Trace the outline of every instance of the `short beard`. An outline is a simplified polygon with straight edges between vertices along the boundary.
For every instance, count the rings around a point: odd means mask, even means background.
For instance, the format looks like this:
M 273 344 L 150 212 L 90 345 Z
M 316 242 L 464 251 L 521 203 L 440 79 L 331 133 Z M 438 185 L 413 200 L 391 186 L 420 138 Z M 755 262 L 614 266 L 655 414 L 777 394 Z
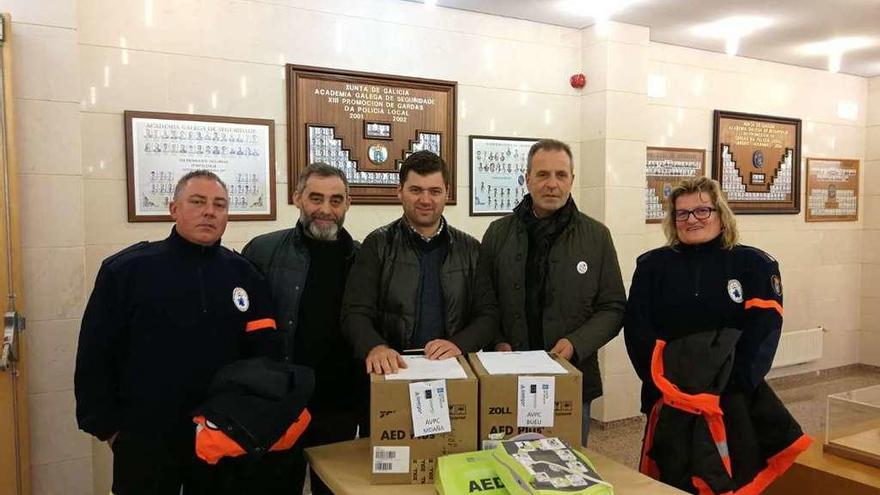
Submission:
M 322 227 L 301 213 L 300 220 L 304 227 L 305 233 L 314 239 L 324 241 L 332 241 L 337 240 L 340 229 L 340 224 L 335 222 L 325 228 Z

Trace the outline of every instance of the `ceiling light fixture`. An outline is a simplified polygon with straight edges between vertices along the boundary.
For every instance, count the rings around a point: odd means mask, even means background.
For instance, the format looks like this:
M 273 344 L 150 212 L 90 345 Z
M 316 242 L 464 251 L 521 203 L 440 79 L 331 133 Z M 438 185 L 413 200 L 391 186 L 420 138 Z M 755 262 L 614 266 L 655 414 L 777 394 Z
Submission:
M 839 53 L 832 53 L 828 55 L 828 70 L 833 73 L 839 72 L 841 67 L 842 57 L 843 54 L 838 52 Z
M 859 36 L 841 37 L 818 42 L 809 43 L 802 46 L 799 50 L 802 54 L 828 57 L 828 71 L 835 73 L 840 72 L 843 55 L 848 52 L 870 47 L 880 44 L 880 41 L 874 38 Z
M 557 10 L 576 16 L 592 18 L 597 23 L 607 23 L 611 18 L 611 16 L 618 13 L 632 5 L 643 0 L 559 0 L 556 5 Z
M 732 57 L 738 53 L 742 39 L 756 32 L 771 26 L 774 22 L 771 18 L 760 16 L 732 16 L 715 21 L 694 26 L 690 31 L 694 34 L 705 38 L 718 39 L 722 39 L 725 43 L 725 52 Z
M 734 56 L 738 53 L 740 41 L 740 38 L 736 36 L 732 36 L 727 38 L 725 42 L 725 53 L 730 56 Z

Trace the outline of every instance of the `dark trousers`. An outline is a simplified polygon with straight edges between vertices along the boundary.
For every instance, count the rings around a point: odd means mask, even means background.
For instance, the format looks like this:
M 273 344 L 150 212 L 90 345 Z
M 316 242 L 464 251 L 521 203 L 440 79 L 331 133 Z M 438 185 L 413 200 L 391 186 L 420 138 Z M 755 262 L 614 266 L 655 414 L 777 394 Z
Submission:
M 339 442 L 354 439 L 357 433 L 360 415 L 357 411 L 321 410 L 312 412 L 312 420 L 305 434 L 303 443 L 305 448 Z M 300 479 L 294 490 L 289 493 L 298 495 L 302 493 L 305 480 L 305 474 L 307 462 L 301 449 L 294 469 Z M 328 488 L 314 471 L 309 469 L 311 489 L 312 495 L 332 495 L 332 491 Z
M 302 493 L 305 467 L 301 445 L 295 445 L 291 450 L 280 452 L 270 452 L 258 458 L 247 457 L 225 458 L 215 465 L 210 465 L 195 456 L 194 427 L 193 432 L 180 434 L 158 433 L 148 434 L 121 432 L 113 444 L 113 481 L 112 490 L 115 495 L 180 495 L 182 490 L 183 495 L 290 495 Z
M 182 487 L 192 486 L 192 467 L 196 459 L 194 452 L 194 428 L 193 431 L 174 434 L 164 433 L 142 433 L 122 431 L 117 436 L 112 446 L 113 455 L 113 479 L 112 490 L 115 495 L 179 495 Z

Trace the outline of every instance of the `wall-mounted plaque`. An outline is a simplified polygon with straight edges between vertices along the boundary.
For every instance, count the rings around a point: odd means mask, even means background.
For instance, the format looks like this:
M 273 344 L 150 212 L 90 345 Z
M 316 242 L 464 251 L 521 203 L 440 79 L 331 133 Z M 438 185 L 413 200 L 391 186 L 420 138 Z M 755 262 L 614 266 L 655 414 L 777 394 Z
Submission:
M 807 222 L 857 221 L 858 215 L 859 161 L 850 159 L 807 158 L 805 199 L 806 203 L 806 213 L 805 218 Z
M 397 198 L 398 170 L 404 159 L 416 151 L 429 150 L 442 157 L 449 168 L 450 181 L 448 204 L 456 204 L 456 83 L 452 82 L 293 65 L 287 65 L 289 141 L 289 170 L 290 184 L 288 200 L 291 204 L 299 172 L 309 163 L 320 161 L 342 169 L 350 182 L 352 201 L 357 204 L 397 204 Z
M 129 222 L 170 221 L 169 207 L 177 181 L 188 172 L 200 169 L 214 172 L 226 183 L 229 195 L 229 220 L 272 220 L 276 219 L 274 120 L 182 114 L 124 111 L 128 199 L 128 218 Z
M 801 137 L 801 119 L 796 119 L 715 110 L 714 123 L 713 177 L 719 181 L 726 198 L 733 210 L 739 213 L 798 213 L 800 209 L 799 181 Z
M 646 223 L 661 223 L 666 213 L 666 199 L 672 190 L 681 180 L 703 176 L 705 172 L 705 150 L 701 149 L 673 148 L 647 147 L 645 203 Z
M 503 215 L 511 212 L 527 193 L 526 178 L 527 161 L 529 149 L 539 139 L 529 138 L 497 137 L 486 136 L 469 136 L 470 152 L 470 216 L 479 216 Z

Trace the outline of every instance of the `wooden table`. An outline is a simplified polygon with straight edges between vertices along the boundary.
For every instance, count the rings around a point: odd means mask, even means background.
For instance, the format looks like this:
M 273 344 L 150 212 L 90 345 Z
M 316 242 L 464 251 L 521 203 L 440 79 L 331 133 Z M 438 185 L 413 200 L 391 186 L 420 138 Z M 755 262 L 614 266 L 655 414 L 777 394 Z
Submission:
M 825 495 L 834 494 L 857 495 L 880 495 L 880 468 L 843 458 L 823 451 L 822 442 L 815 438 L 813 443 L 807 451 L 800 455 L 790 469 L 765 491 L 763 495 Z
M 306 456 L 312 468 L 336 495 L 426 495 L 435 493 L 434 485 L 370 485 L 370 462 L 369 439 L 360 439 L 305 449 Z M 680 495 L 686 493 L 658 482 L 626 466 L 595 452 L 584 449 L 586 453 L 604 479 L 613 484 L 615 495 Z

